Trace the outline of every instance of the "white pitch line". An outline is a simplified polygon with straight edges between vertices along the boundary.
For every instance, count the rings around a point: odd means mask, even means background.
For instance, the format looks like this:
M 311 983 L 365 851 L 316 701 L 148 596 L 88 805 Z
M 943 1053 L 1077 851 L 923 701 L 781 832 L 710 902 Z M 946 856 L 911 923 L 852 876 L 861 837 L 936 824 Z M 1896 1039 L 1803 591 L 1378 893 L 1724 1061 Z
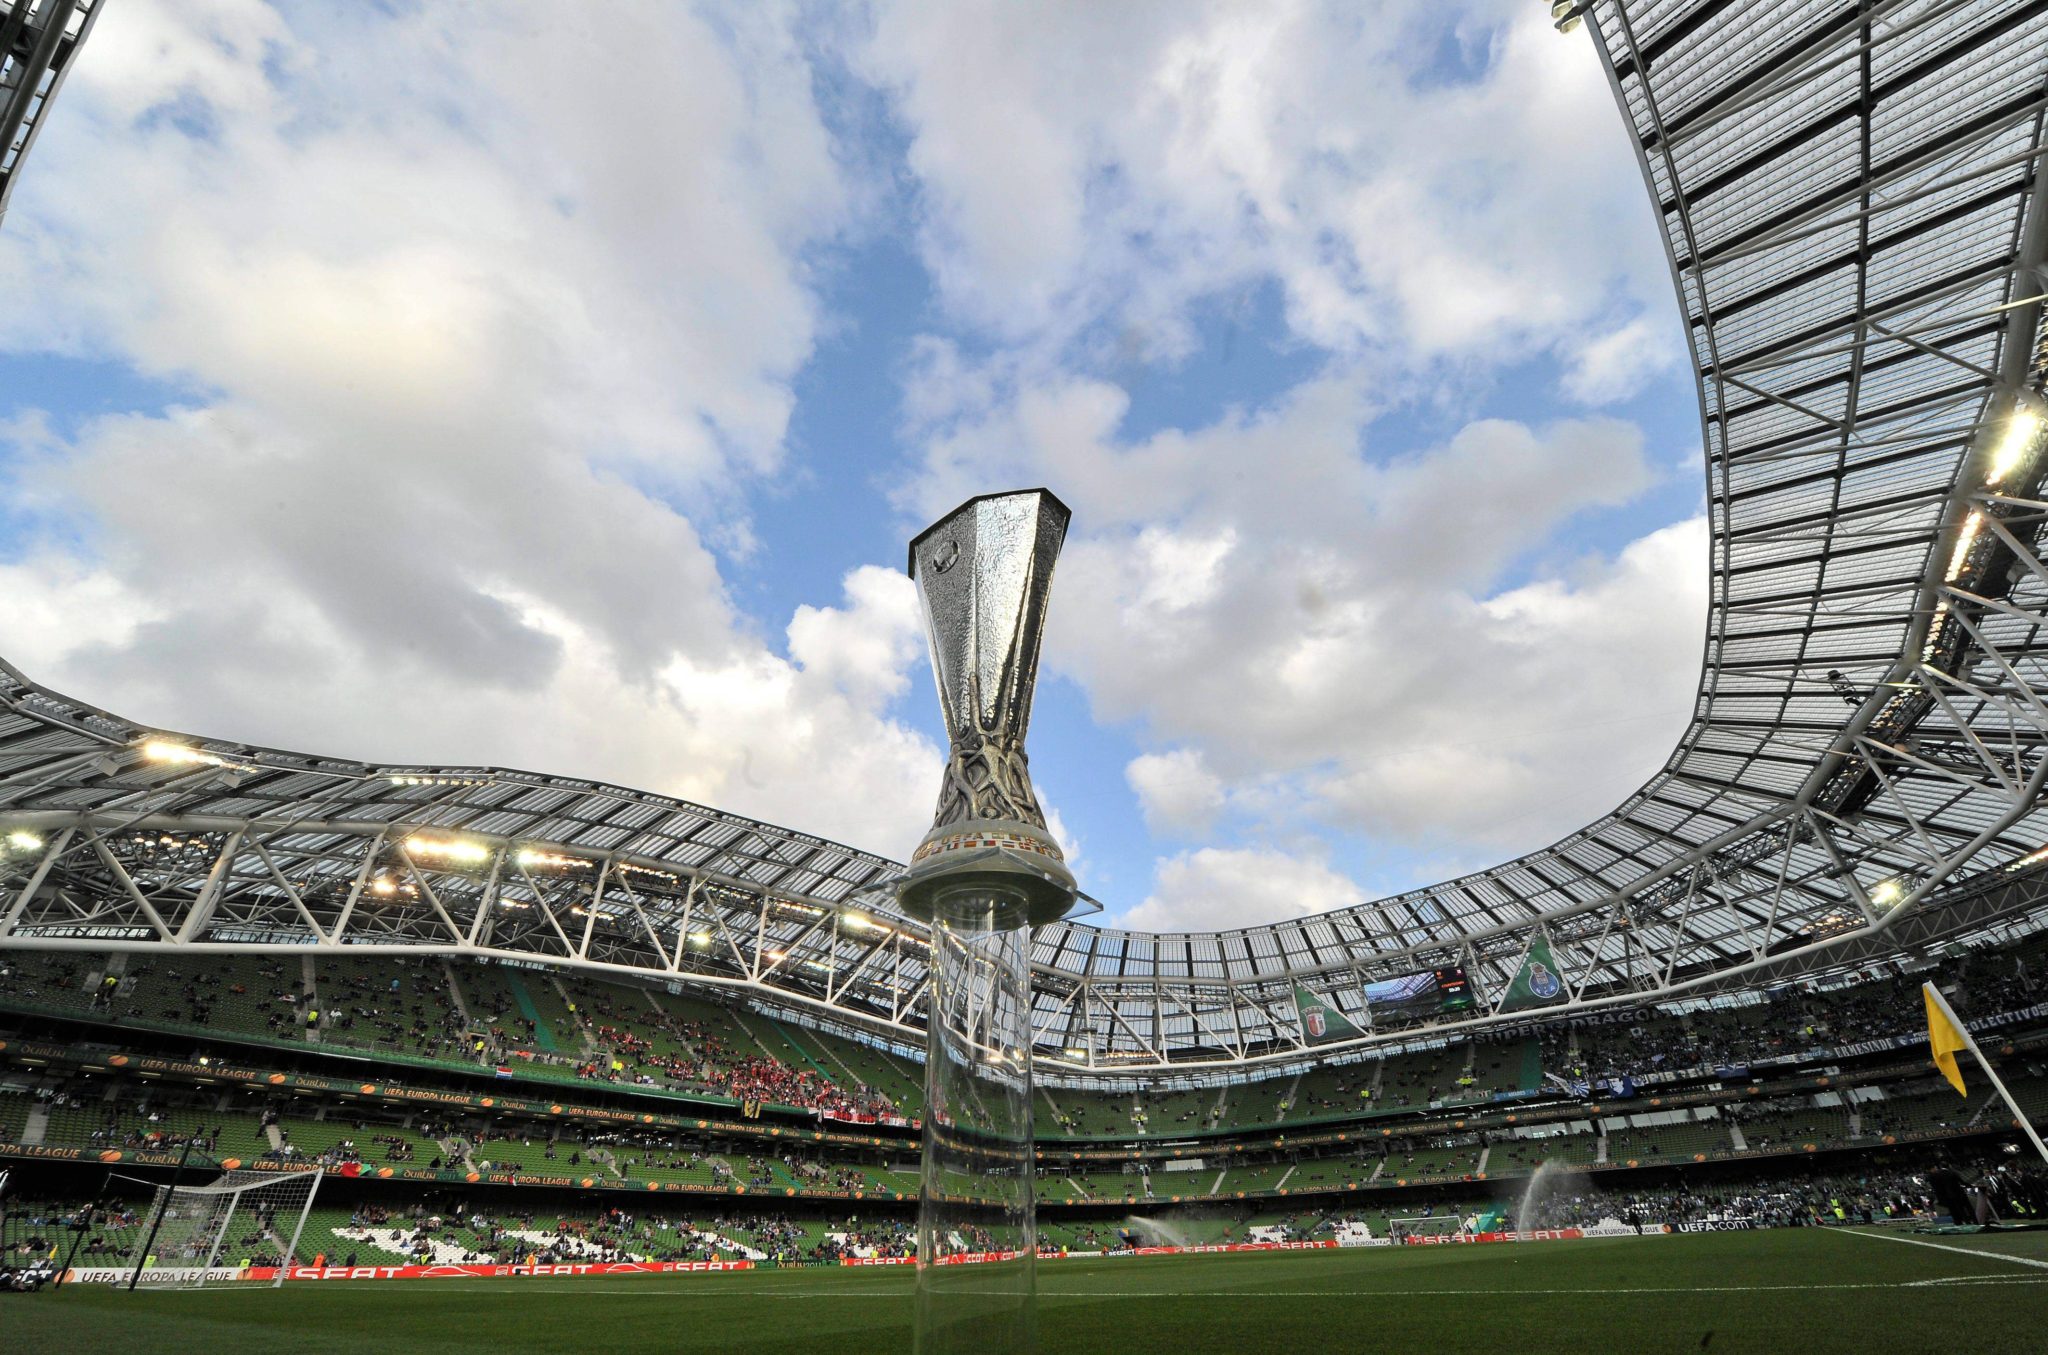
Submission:
M 1867 1232 L 1851 1230 L 1835 1230 L 1837 1235 L 1879 1239 L 1921 1246 L 1948 1252 L 2004 1262 L 2011 1264 L 2048 1270 L 2048 1262 L 1999 1252 L 1970 1248 L 1881 1232 Z
M 1038 1290 L 1038 1297 L 1058 1299 L 1131 1298 L 1220 1299 L 1380 1298 L 1570 1296 L 1624 1296 L 1631 1295 L 1894 1290 L 1901 1285 L 1895 1281 L 1772 1285 L 1681 1286 L 1600 1288 L 1223 1290 L 1205 1293 L 1186 1290 Z M 671 1301 L 678 1298 L 815 1299 L 874 1299 L 907 1303 L 914 1297 L 910 1290 L 883 1292 L 868 1290 L 790 1289 L 716 1292 L 645 1288 L 599 1288 L 576 1285 L 544 1287 L 528 1284 L 516 1286 L 521 1293 L 633 1295 Z M 2030 1286 L 2048 1285 L 2048 1279 L 2025 1276 L 1957 1276 L 1915 1284 L 1940 1283 L 1949 1285 Z M 407 1288 L 389 1292 L 436 1292 L 445 1297 L 448 1291 Z M 235 1292 L 224 1288 L 189 1292 Z

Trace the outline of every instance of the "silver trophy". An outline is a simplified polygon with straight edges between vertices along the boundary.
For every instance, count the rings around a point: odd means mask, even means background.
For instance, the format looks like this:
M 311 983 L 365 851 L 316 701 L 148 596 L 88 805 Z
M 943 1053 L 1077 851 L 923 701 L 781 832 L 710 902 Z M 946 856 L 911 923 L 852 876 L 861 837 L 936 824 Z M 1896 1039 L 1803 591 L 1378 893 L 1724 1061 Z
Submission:
M 928 919 L 938 897 L 983 883 L 1002 883 L 1026 909 L 1031 925 L 1042 925 L 1064 914 L 1076 889 L 1031 788 L 1024 748 L 1052 572 L 1070 519 L 1069 509 L 1049 492 L 1041 489 L 973 498 L 912 540 L 908 570 L 919 587 L 950 752 L 933 822 L 900 886 L 905 907 Z
M 933 823 L 897 887 L 904 912 L 927 922 L 931 941 L 926 1107 L 920 1204 L 917 1350 L 922 1355 L 970 1351 L 983 1355 L 1033 1349 L 1036 1236 L 1030 1073 L 1031 1037 L 1030 942 L 1032 930 L 1065 915 L 1077 897 L 1074 882 L 1031 788 L 1024 748 L 1050 581 L 1071 513 L 1049 491 L 1033 490 L 971 499 L 911 541 L 908 567 L 920 590 L 950 751 Z

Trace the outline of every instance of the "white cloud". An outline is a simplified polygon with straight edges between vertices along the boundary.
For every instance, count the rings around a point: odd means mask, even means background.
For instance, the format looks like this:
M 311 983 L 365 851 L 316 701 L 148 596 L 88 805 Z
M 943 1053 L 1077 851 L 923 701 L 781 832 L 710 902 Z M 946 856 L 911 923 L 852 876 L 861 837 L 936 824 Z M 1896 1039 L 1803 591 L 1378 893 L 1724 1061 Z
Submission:
M 1229 849 L 1204 848 L 1160 861 L 1153 894 L 1121 918 L 1121 925 L 1141 931 L 1204 931 L 1245 927 L 1356 905 L 1367 901 L 1361 887 L 1313 856 L 1264 848 Z
M 253 603 L 245 595 L 190 609 L 144 595 L 110 572 L 79 573 L 65 561 L 0 566 L 0 633 L 9 637 L 7 658 L 32 676 L 133 718 L 177 730 L 393 762 L 495 763 L 651 788 L 900 856 L 924 831 L 942 759 L 936 746 L 886 717 L 887 696 L 901 676 L 901 652 L 923 641 L 897 598 L 879 595 L 864 569 L 849 574 L 842 608 L 804 608 L 805 641 L 791 640 L 791 661 L 755 647 L 712 658 L 672 654 L 650 678 L 630 677 L 602 637 L 538 598 L 499 598 L 517 624 L 547 636 L 561 656 L 537 689 L 510 689 L 417 672 L 392 655 L 352 653 L 348 634 L 316 612 Z M 820 635 L 874 636 L 875 649 L 850 656 L 817 641 Z M 860 794 L 831 793 L 856 784 Z
M 1566 395 L 1582 404 L 1599 405 L 1627 398 L 1637 392 L 1655 375 L 1671 365 L 1679 348 L 1671 336 L 1673 328 L 1659 317 L 1638 316 L 1611 330 L 1584 341 L 1573 354 L 1562 382 Z
M 57 351 L 132 366 L 190 389 L 179 408 L 87 421 L 59 437 L 29 418 L 10 425 L 17 503 L 61 527 L 7 566 L 0 621 L 9 659 L 84 698 L 169 727 L 372 758 L 499 762 L 647 785 L 900 854 L 922 831 L 938 750 L 888 716 L 923 648 L 907 583 L 880 568 L 852 571 L 840 606 L 798 608 L 779 646 L 735 609 L 712 548 L 746 540 L 743 492 L 782 464 L 793 382 L 821 327 L 804 255 L 846 229 L 856 208 L 816 103 L 791 4 L 742 5 L 718 17 L 671 8 L 551 6 L 277 11 L 227 0 L 198 5 L 137 2 L 111 6 L 38 148 L 33 180 L 0 234 L 0 351 Z
M 1156 834 L 1187 837 L 1210 831 L 1225 802 L 1223 781 L 1207 769 L 1199 749 L 1182 748 L 1163 753 L 1146 753 L 1131 760 L 1126 766 L 1126 780 L 1135 794 L 1148 828 Z
M 1559 534 L 1583 515 L 1633 504 L 1659 477 L 1634 426 L 1601 417 L 1531 424 L 1476 418 L 1434 446 L 1381 445 L 1385 413 L 1471 409 L 1495 370 L 1547 355 L 1564 398 L 1594 407 L 1633 395 L 1677 360 L 1670 280 L 1635 157 L 1594 51 L 1518 0 L 1418 0 L 1375 7 L 1192 0 L 1168 6 L 879 5 L 864 59 L 905 126 L 921 201 L 922 250 L 950 320 L 980 342 L 928 339 L 914 360 L 906 410 L 925 459 L 898 501 L 921 516 L 994 484 L 1051 484 L 1076 509 L 1045 655 L 1084 687 L 1099 720 L 1133 726 L 1147 748 L 1125 770 L 1149 827 L 1164 835 L 1211 831 L 1223 814 L 1290 835 L 1311 824 L 1397 843 L 1412 856 L 1462 860 L 1537 844 L 1612 805 L 1657 764 L 1683 720 L 1697 672 L 1704 550 L 1698 523 L 1651 534 L 1609 557 L 1559 558 Z M 1197 426 L 1126 436 L 1131 401 L 1108 373 L 1189 353 L 1199 307 L 1275 288 L 1289 338 L 1325 358 L 1317 375 Z
M 1538 7 L 1515 0 L 1409 0 L 1372 9 L 1304 1 L 1251 7 L 1219 0 L 1157 5 L 963 3 L 879 3 L 864 66 L 887 89 L 910 136 L 909 161 L 923 198 L 924 253 L 954 314 L 1010 341 L 1058 346 L 1089 332 L 1116 348 L 1170 358 L 1190 345 L 1189 303 L 1252 282 L 1277 281 L 1295 334 L 1340 353 L 1372 348 L 1399 360 L 1455 353 L 1498 360 L 1549 347 L 1573 354 L 1621 308 L 1672 323 L 1669 283 L 1631 151 L 1591 44 L 1555 33 Z
M 1561 526 L 1584 512 L 1629 503 L 1657 478 L 1635 427 L 1609 419 L 1564 420 L 1538 429 L 1497 419 L 1471 422 L 1441 444 L 1377 463 L 1365 457 L 1373 406 L 1334 376 L 1303 385 L 1270 408 L 1128 443 L 1115 436 L 1123 405 L 1113 388 L 1076 378 L 1033 389 L 934 440 L 927 494 L 946 500 L 969 482 L 1053 483 L 1074 506 L 1076 527 L 1062 558 L 1045 659 L 1081 682 L 1099 720 L 1132 724 L 1155 746 L 1127 767 L 1127 779 L 1154 831 L 1177 836 L 1207 830 L 1224 805 L 1277 832 L 1317 824 L 1445 858 L 1533 847 L 1614 805 L 1660 762 L 1689 708 L 1704 610 L 1704 530 L 1698 521 L 1656 531 L 1611 558 L 1545 559 Z
M 788 627 L 789 657 L 811 673 L 881 706 L 909 687 L 909 670 L 924 653 L 925 641 L 922 615 L 914 583 L 903 572 L 865 565 L 848 574 L 844 588 L 851 607 L 839 609 L 800 606 Z
M 1069 828 L 1063 816 L 1057 808 L 1047 804 L 1045 811 L 1048 831 L 1059 846 L 1068 869 L 1074 873 L 1078 882 L 1085 888 L 1086 882 L 1083 840 Z

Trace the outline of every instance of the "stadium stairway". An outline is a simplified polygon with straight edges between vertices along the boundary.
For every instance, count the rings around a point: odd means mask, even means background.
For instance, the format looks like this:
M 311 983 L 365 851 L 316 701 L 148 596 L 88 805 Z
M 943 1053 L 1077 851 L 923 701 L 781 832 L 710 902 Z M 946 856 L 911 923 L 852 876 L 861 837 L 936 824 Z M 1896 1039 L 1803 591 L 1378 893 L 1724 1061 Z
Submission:
M 1302 1081 L 1302 1074 L 1297 1073 L 1290 1079 L 1286 1088 L 1282 1093 L 1273 1111 L 1272 1123 L 1284 1122 L 1293 1107 L 1295 1098 Z
M 1041 1085 L 1038 1089 L 1038 1093 L 1050 1111 L 1053 1123 L 1062 1127 L 1066 1127 L 1069 1121 L 1057 1102 L 1053 1099 L 1050 1088 Z
M 300 980 L 302 992 L 305 996 L 304 1008 L 316 1012 L 323 1012 L 317 984 L 317 969 L 312 956 L 300 956 Z M 323 1036 L 322 1023 L 305 1020 L 301 1015 L 295 1023 L 303 1040 L 308 1043 L 321 1043 Z
M 444 980 L 447 994 L 463 1028 L 467 1030 L 479 1028 L 479 1022 L 469 1007 L 452 965 L 442 959 L 438 965 Z
M 820 1062 L 810 1046 L 800 1040 L 790 1028 L 770 1017 L 757 1014 L 757 1019 L 766 1029 L 776 1048 L 770 1045 L 770 1040 L 757 1037 L 757 1041 L 774 1050 L 777 1057 L 797 1068 L 808 1066 L 828 1082 L 838 1084 L 851 1073 L 842 1066 L 838 1074 Z M 786 1058 L 783 1051 L 796 1055 L 794 1059 Z
M 594 1057 L 598 1051 L 597 1041 L 580 1014 L 573 997 L 563 983 L 558 970 L 534 971 L 525 977 L 528 993 L 534 997 L 536 1009 L 543 1012 L 547 1026 L 552 1029 L 561 1051 L 580 1060 Z

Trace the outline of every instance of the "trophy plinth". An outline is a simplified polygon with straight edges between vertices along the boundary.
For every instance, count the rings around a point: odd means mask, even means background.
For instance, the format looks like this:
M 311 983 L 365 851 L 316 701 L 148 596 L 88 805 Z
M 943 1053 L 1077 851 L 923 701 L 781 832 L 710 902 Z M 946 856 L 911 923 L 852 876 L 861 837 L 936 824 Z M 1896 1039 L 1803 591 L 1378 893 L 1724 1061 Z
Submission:
M 1034 929 L 1062 918 L 1073 905 L 1077 887 L 1056 845 L 1045 830 L 1016 820 L 974 820 L 933 829 L 920 846 L 898 887 L 901 907 L 908 915 L 929 922 L 956 909 L 944 907 L 942 900 L 961 895 L 987 895 L 992 901 L 989 924 L 1001 928 L 1024 926 Z

